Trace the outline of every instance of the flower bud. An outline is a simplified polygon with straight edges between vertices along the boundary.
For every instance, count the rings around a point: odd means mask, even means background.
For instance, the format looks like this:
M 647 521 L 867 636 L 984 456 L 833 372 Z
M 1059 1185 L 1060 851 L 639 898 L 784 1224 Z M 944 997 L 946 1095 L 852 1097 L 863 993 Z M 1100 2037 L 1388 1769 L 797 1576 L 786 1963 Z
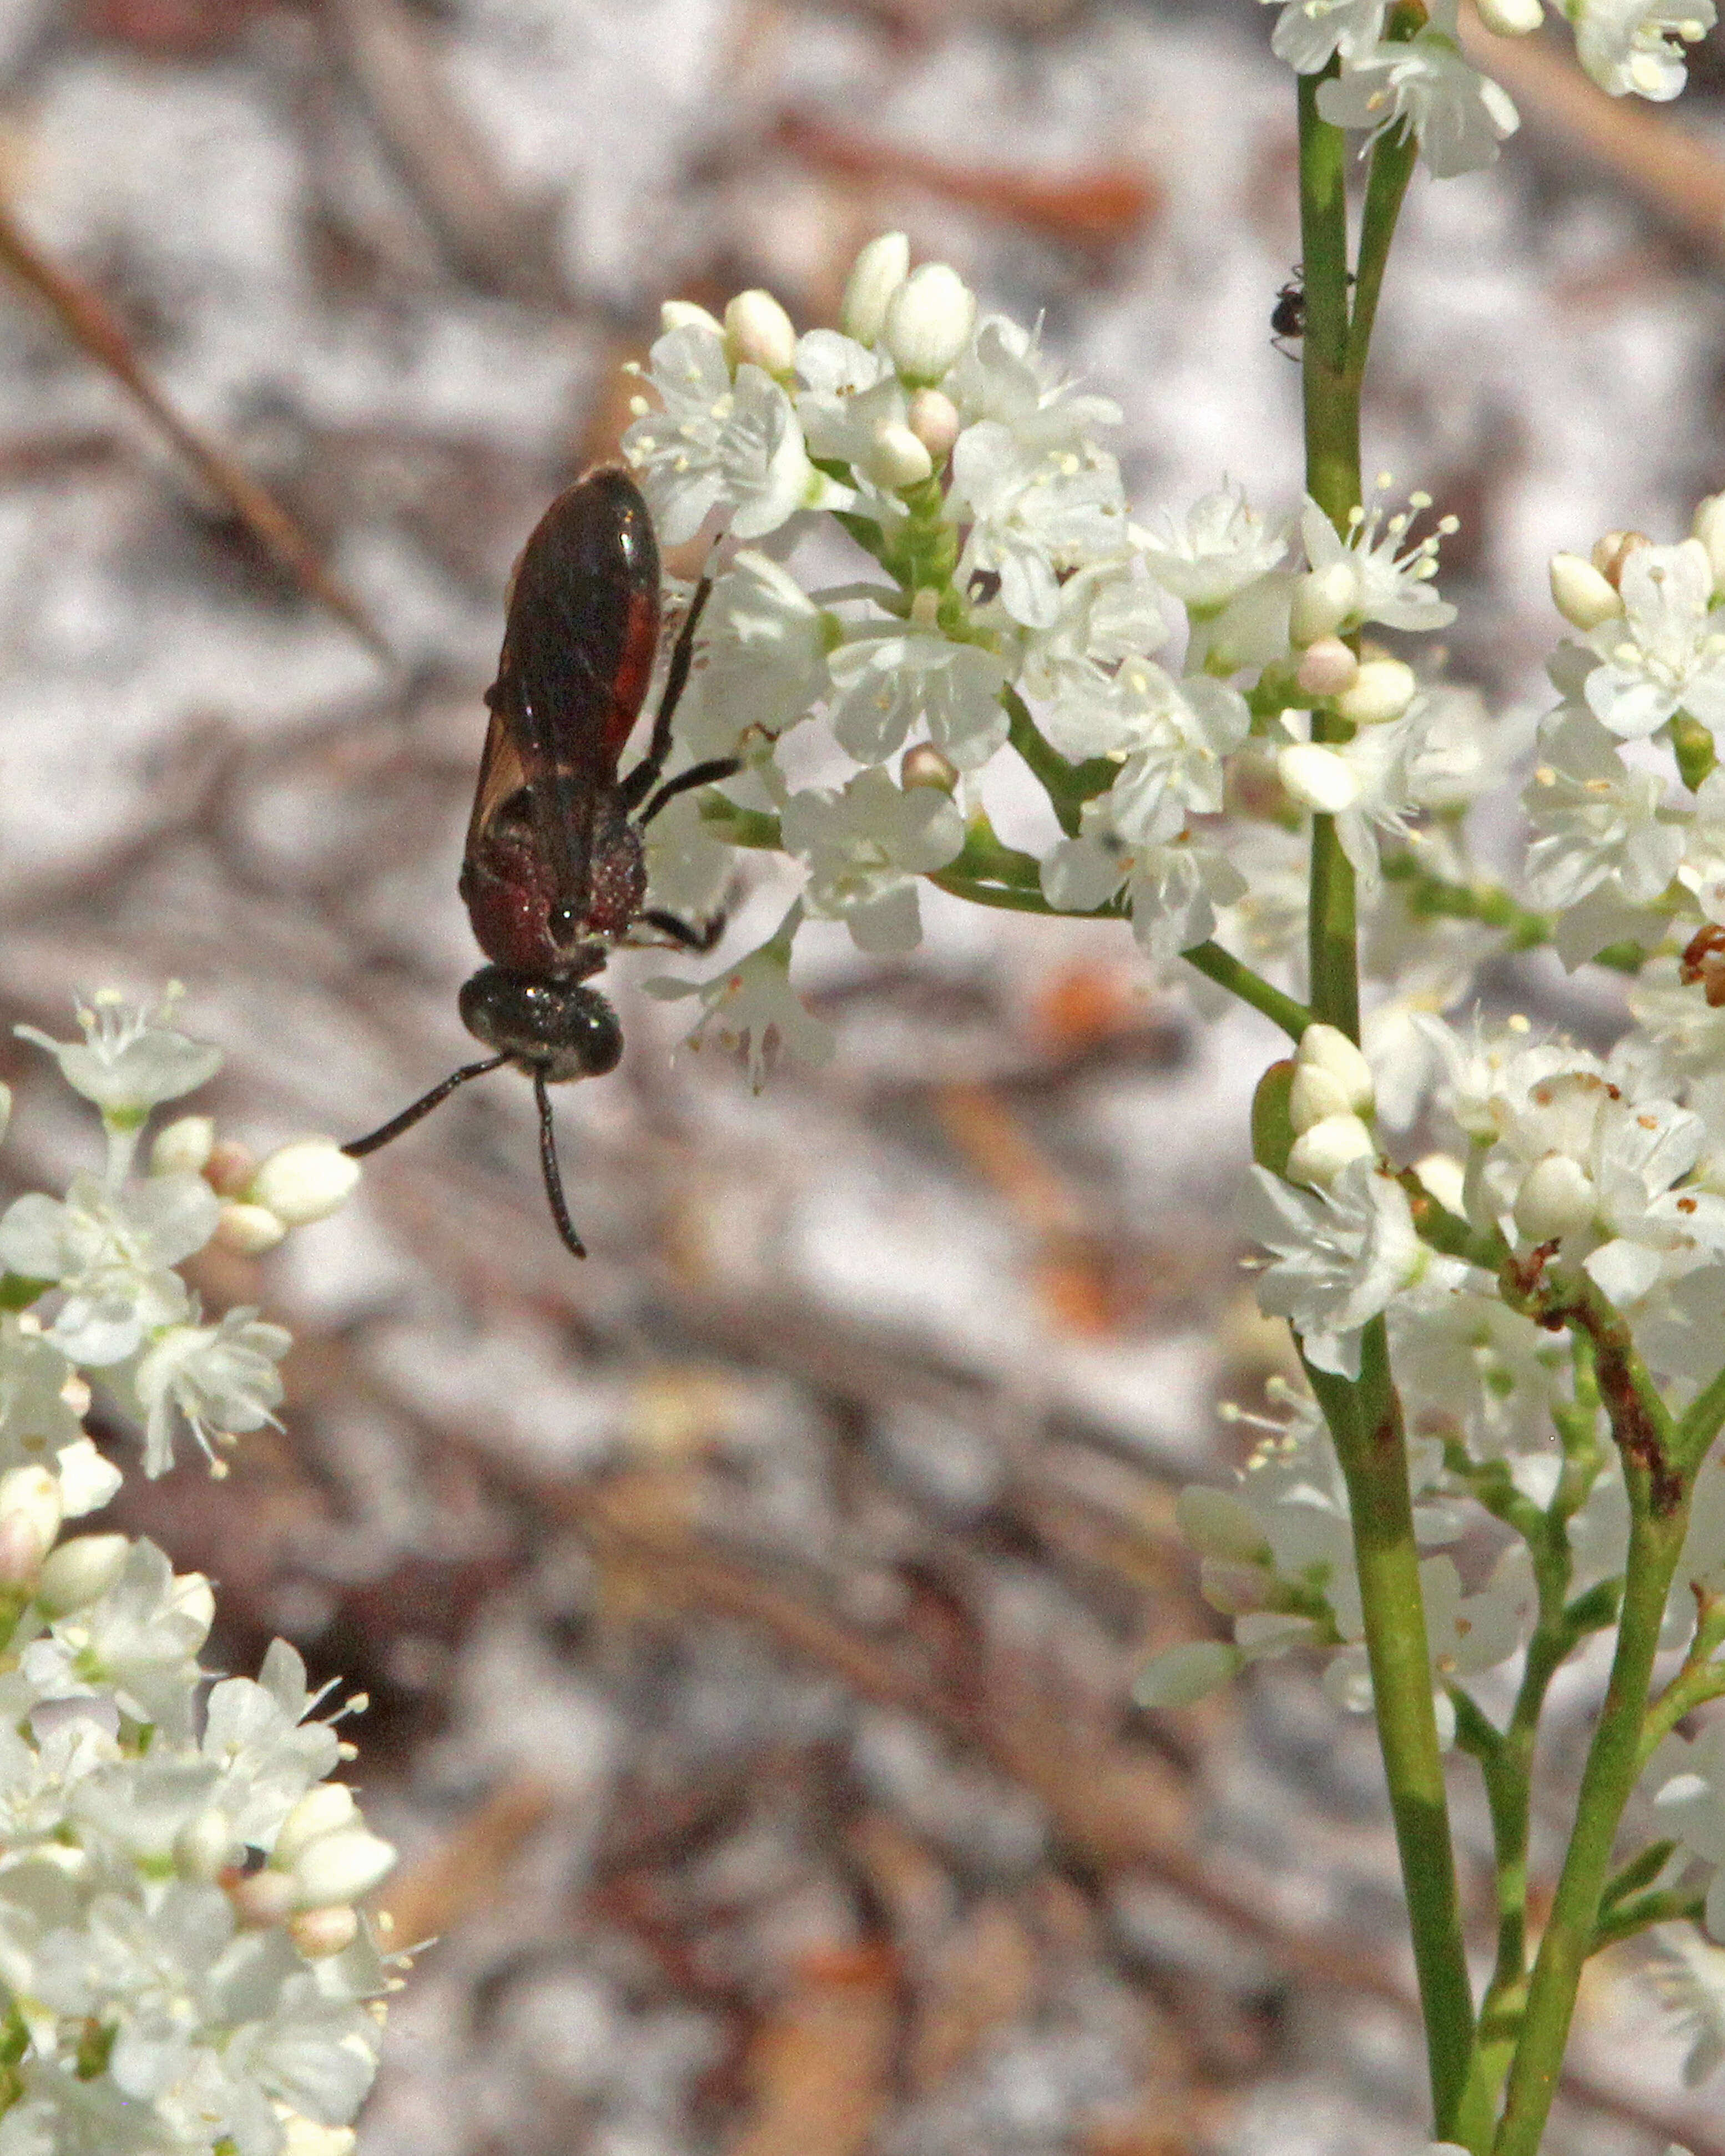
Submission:
M 279 1869 L 290 1867 L 309 1842 L 326 1834 L 350 1827 L 359 1819 L 358 1806 L 348 1785 L 340 1782 L 323 1782 L 311 1787 L 293 1804 L 277 1834 L 269 1861 Z
M 1359 586 L 1356 568 L 1351 561 L 1337 561 L 1321 569 L 1312 570 L 1296 579 L 1290 609 L 1289 635 L 1294 647 L 1305 649 L 1321 639 L 1330 637 L 1343 627 L 1358 604 Z
M 1508 38 L 1525 36 L 1538 29 L 1544 18 L 1541 0 L 1478 0 L 1478 13 L 1486 28 L 1496 35 Z
M 275 1247 L 285 1238 L 286 1227 L 279 1217 L 264 1207 L 251 1204 L 228 1204 L 222 1207 L 213 1239 L 221 1246 L 240 1255 L 258 1255 Z
M 1466 1175 L 1461 1163 L 1448 1154 L 1434 1152 L 1414 1164 L 1414 1173 L 1424 1188 L 1449 1212 L 1465 1218 L 1466 1212 Z
M 1266 1563 L 1271 1554 L 1261 1522 L 1250 1504 L 1233 1492 L 1204 1485 L 1190 1485 L 1182 1491 L 1175 1507 L 1175 1522 L 1193 1546 L 1204 1557 L 1256 1563 Z
M 900 778 L 902 788 L 930 787 L 950 794 L 955 793 L 961 777 L 956 766 L 942 752 L 929 743 L 915 744 L 906 751 L 900 766 Z
M 34 1585 L 44 1560 L 54 1546 L 64 1517 L 62 1494 L 57 1476 L 45 1467 L 33 1466 L 11 1470 L 0 1477 L 0 1583 L 11 1586 Z
M 299 1907 L 315 1908 L 354 1902 L 378 1886 L 394 1867 L 398 1858 L 394 1847 L 362 1826 L 354 1825 L 316 1837 L 304 1848 L 291 1867 Z
M 1298 687 L 1311 696 L 1337 696 L 1350 690 L 1359 675 L 1361 663 L 1349 647 L 1337 636 L 1324 634 L 1307 646 L 1296 676 Z
M 944 462 L 960 432 L 960 418 L 956 405 L 940 390 L 926 387 L 915 391 L 909 402 L 907 421 L 911 432 L 923 443 L 936 466 Z
M 1647 536 L 1635 531 L 1613 531 L 1603 536 L 1595 544 L 1592 551 L 1592 565 L 1615 588 L 1620 588 L 1623 567 L 1631 552 L 1652 543 Z
M 896 490 L 917 484 L 931 476 L 934 465 L 929 449 L 907 425 L 890 422 L 880 427 L 861 464 L 865 475 L 883 487 Z
M 670 300 L 661 304 L 660 320 L 662 331 L 667 333 L 690 327 L 701 328 L 721 338 L 724 334 L 723 326 L 709 311 L 696 303 L 680 300 Z
M 1356 1106 L 1343 1083 L 1328 1071 L 1314 1066 L 1296 1067 L 1289 1095 L 1289 1116 L 1295 1136 L 1300 1136 L 1327 1116 L 1356 1113 Z
M 224 1868 L 239 1855 L 239 1844 L 232 1825 L 224 1812 L 213 1807 L 202 1811 L 185 1824 L 175 1837 L 172 1854 L 176 1871 L 182 1878 L 199 1884 L 213 1883 Z
M 1192 1704 L 1222 1686 L 1239 1671 L 1242 1659 L 1237 1649 L 1220 1642 L 1193 1641 L 1178 1644 L 1152 1657 L 1133 1681 L 1132 1692 L 1137 1705 L 1146 1709 L 1168 1708 Z
M 726 357 L 733 371 L 742 363 L 751 363 L 778 378 L 789 376 L 794 365 L 796 342 L 795 327 L 783 307 L 771 293 L 756 287 L 737 295 L 727 305 L 724 319 Z
M 1614 584 L 1591 562 L 1576 555 L 1561 552 L 1553 555 L 1549 566 L 1550 588 L 1556 609 L 1572 626 L 1585 632 L 1623 613 L 1622 601 Z
M 946 374 L 968 342 L 976 319 L 976 298 L 954 270 L 942 263 L 922 264 L 893 292 L 886 307 L 883 333 L 886 345 L 901 376 L 913 382 L 936 383 Z
M 1725 589 L 1725 495 L 1716 495 L 1705 498 L 1697 507 L 1692 526 L 1692 535 L 1706 547 L 1713 571 L 1715 595 Z
M 880 337 L 889 303 L 910 272 L 910 249 L 907 235 L 899 231 L 879 236 L 862 248 L 851 272 L 840 307 L 839 321 L 844 333 L 865 346 L 874 346 Z
M 56 1546 L 44 1561 L 36 1589 L 36 1602 L 50 1618 L 63 1617 L 96 1602 L 116 1583 L 124 1568 L 132 1546 L 126 1535 L 114 1532 L 78 1536 Z
M 290 1142 L 270 1154 L 260 1165 L 244 1197 L 248 1204 L 264 1208 L 286 1227 L 301 1226 L 328 1218 L 345 1203 L 361 1179 L 361 1164 L 341 1151 L 333 1139 L 311 1136 Z
M 174 1576 L 171 1603 L 176 1610 L 191 1620 L 204 1637 L 213 1625 L 215 1611 L 213 1592 L 208 1577 L 198 1571 Z
M 1534 1165 L 1524 1179 L 1513 1206 L 1513 1216 L 1518 1232 L 1532 1242 L 1543 1242 L 1578 1232 L 1591 1223 L 1598 1206 L 1598 1192 L 1585 1168 L 1570 1156 L 1553 1152 Z
M 354 2156 L 357 2147 L 357 2132 L 351 2127 L 326 2127 L 300 2115 L 290 2113 L 278 2121 L 282 2131 L 281 2156 Z
M 349 1906 L 336 1905 L 304 1910 L 289 1919 L 287 1931 L 297 1948 L 309 1959 L 324 1958 L 344 1952 L 358 1935 L 359 1923 L 356 1912 Z
M 1322 1070 L 1337 1081 L 1345 1093 L 1347 1107 L 1361 1113 L 1369 1112 L 1375 1102 L 1374 1082 L 1370 1063 L 1358 1045 L 1339 1028 L 1316 1021 L 1303 1030 L 1296 1052 L 1296 1070 Z
M 215 1126 L 212 1117 L 190 1115 L 177 1118 L 162 1128 L 154 1138 L 150 1152 L 150 1173 L 156 1176 L 177 1173 L 202 1173 L 209 1162 L 215 1142 Z
M 219 1140 L 213 1144 L 201 1172 L 219 1196 L 239 1199 L 245 1190 L 256 1171 L 256 1158 L 249 1147 L 234 1140 Z
M 1360 782 L 1346 759 L 1332 749 L 1320 744 L 1297 743 L 1282 749 L 1277 756 L 1277 772 L 1284 789 L 1296 803 L 1317 813 L 1333 815 L 1343 813 L 1358 801 Z
M 249 1929 L 265 1929 L 284 1923 L 294 1910 L 297 1897 L 295 1881 L 287 1873 L 266 1868 L 235 1880 L 227 1888 L 228 1898 L 239 1923 Z
M 1366 1124 L 1358 1116 L 1337 1114 L 1323 1118 L 1298 1137 L 1290 1151 L 1286 1172 L 1288 1181 L 1316 1188 L 1327 1188 L 1346 1166 L 1358 1158 L 1376 1158 L 1376 1142 Z
M 1391 722 L 1404 716 L 1418 691 L 1418 682 L 1412 669 L 1398 659 L 1379 658 L 1362 662 L 1354 684 L 1336 698 L 1338 715 L 1358 725 L 1367 726 Z

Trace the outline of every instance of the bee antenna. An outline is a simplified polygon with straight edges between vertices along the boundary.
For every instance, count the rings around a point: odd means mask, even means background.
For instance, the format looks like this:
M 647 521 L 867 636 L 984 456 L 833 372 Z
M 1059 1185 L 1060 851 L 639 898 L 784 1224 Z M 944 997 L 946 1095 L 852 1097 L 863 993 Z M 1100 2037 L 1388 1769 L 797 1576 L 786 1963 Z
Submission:
M 560 1237 L 575 1257 L 585 1259 L 586 1251 L 568 1213 L 556 1149 L 552 1105 L 543 1068 L 535 1067 L 533 1073 L 534 1089 L 539 1112 L 541 1163 L 547 1199 Z
M 357 1158 L 372 1152 L 412 1127 L 460 1086 L 474 1078 L 495 1070 L 510 1060 L 505 1054 L 462 1066 L 373 1132 L 341 1148 L 347 1156 Z

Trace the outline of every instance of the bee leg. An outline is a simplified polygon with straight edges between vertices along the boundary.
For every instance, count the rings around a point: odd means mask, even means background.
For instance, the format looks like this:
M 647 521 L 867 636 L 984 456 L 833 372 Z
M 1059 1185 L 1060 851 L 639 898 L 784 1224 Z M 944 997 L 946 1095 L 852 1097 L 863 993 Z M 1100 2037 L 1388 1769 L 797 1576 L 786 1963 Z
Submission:
M 711 576 L 704 576 L 697 585 L 674 647 L 647 751 L 619 788 L 625 813 L 634 809 L 658 781 L 670 747 L 672 721 L 685 690 L 691 667 L 696 633 L 714 583 Z
M 742 767 L 740 760 L 734 757 L 712 758 L 688 768 L 660 787 L 637 820 L 637 828 L 644 828 L 671 799 L 687 791 L 716 782 L 736 773 Z
M 704 954 L 713 950 L 723 935 L 729 917 L 723 910 L 696 927 L 670 913 L 659 909 L 647 909 L 639 917 L 681 947 L 695 954 Z

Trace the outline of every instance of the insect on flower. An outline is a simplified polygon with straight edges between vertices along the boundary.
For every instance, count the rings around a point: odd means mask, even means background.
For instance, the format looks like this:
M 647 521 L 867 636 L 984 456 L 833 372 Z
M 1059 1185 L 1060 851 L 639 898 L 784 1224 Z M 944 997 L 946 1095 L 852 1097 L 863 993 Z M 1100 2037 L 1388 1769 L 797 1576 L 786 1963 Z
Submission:
M 661 608 L 659 551 L 647 504 L 626 470 L 604 466 L 590 471 L 552 501 L 528 540 L 511 581 L 497 680 L 485 696 L 491 713 L 459 883 L 475 936 L 488 962 L 464 984 L 459 1001 L 463 1024 L 495 1054 L 459 1069 L 378 1129 L 342 1149 L 361 1158 L 404 1132 L 468 1081 L 511 1062 L 532 1080 L 539 1112 L 541 1164 L 552 1214 L 564 1243 L 578 1258 L 586 1254 L 568 1214 L 557 1161 L 548 1086 L 612 1071 L 622 1055 L 622 1029 L 611 1004 L 588 983 L 618 944 L 655 940 L 703 952 L 717 942 L 723 918 L 696 927 L 644 904 L 647 884 L 641 831 L 674 796 L 733 773 L 735 759 L 711 759 L 660 783 L 710 580 L 698 584 L 671 652 L 647 751 L 624 778 L 618 766 L 649 689 L 659 644 Z
M 1271 317 L 1271 342 L 1284 357 L 1296 360 L 1299 356 L 1288 348 L 1291 342 L 1302 338 L 1306 326 L 1306 302 L 1302 269 L 1297 264 L 1291 276 L 1279 289 Z

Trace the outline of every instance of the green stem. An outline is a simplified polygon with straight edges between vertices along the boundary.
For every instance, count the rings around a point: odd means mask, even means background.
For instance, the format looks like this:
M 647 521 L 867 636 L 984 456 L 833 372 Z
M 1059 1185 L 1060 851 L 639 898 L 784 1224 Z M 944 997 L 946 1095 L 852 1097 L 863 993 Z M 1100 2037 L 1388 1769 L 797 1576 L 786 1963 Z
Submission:
M 1394 136 L 1387 133 L 1378 138 L 1372 151 L 1362 215 L 1357 273 L 1348 345 L 1350 370 L 1363 378 L 1389 253 L 1404 194 L 1418 157 L 1419 143 L 1411 126 Z
M 1589 1955 L 1659 1923 L 1685 1921 L 1702 1922 L 1705 1915 L 1706 1895 L 1692 1889 L 1671 1889 L 1640 1897 L 1600 1917 L 1589 1949 Z
M 1679 1422 L 1676 1441 L 1680 1459 L 1686 1467 L 1697 1467 L 1725 1422 L 1725 1368 L 1722 1369 L 1691 1404 Z
M 1317 111 L 1317 90 L 1338 71 L 1333 59 L 1321 74 L 1298 78 L 1301 219 L 1305 311 L 1302 364 L 1307 490 L 1344 537 L 1349 533 L 1348 514 L 1361 503 L 1358 411 L 1366 351 L 1351 351 L 1348 295 L 1348 265 L 1345 186 L 1346 136 L 1323 121 Z
M 1510 948 L 1517 951 L 1541 947 L 1551 942 L 1554 917 L 1527 908 L 1502 886 L 1483 879 L 1464 886 L 1430 873 L 1411 851 L 1386 856 L 1382 869 L 1386 880 L 1402 886 L 1408 910 L 1415 918 L 1450 918 L 1472 920 L 1505 932 Z
M 1616 1647 L 1607 1694 L 1584 1774 L 1573 1830 L 1554 1900 L 1533 1969 L 1522 2030 L 1510 2071 L 1502 2119 L 1493 2146 L 1494 2156 L 1537 2156 L 1563 2059 L 1582 1969 L 1594 1948 L 1615 1836 L 1640 1769 L 1640 1738 L 1669 1586 L 1681 1550 L 1688 1507 L 1686 1491 L 1673 1501 L 1641 1454 L 1640 1428 L 1620 1429 L 1621 1402 L 1601 1368 L 1602 1390 L 1624 1459 L 1632 1508 L 1630 1543 Z
M 1440 2133 L 1450 2129 L 1462 2099 L 1473 2042 L 1473 2016 L 1437 1727 L 1399 1402 L 1391 1382 L 1384 1321 L 1378 1319 L 1363 1334 L 1361 1378 L 1357 1384 L 1308 1367 L 1307 1373 L 1332 1431 L 1347 1485 L 1375 1712 L 1398 1843 L 1428 2044 L 1434 2114 Z
M 1009 686 L 1002 691 L 1001 701 L 1009 715 L 1009 742 L 1044 788 L 1065 836 L 1073 838 L 1079 831 L 1085 803 L 1107 791 L 1118 774 L 1118 766 L 1108 758 L 1095 758 L 1077 765 L 1071 764 L 1046 742 L 1019 693 Z
M 1312 1020 L 1311 1011 L 1264 979 L 1255 970 L 1210 940 L 1187 948 L 1180 954 L 1185 962 L 1271 1020 L 1297 1045 Z

